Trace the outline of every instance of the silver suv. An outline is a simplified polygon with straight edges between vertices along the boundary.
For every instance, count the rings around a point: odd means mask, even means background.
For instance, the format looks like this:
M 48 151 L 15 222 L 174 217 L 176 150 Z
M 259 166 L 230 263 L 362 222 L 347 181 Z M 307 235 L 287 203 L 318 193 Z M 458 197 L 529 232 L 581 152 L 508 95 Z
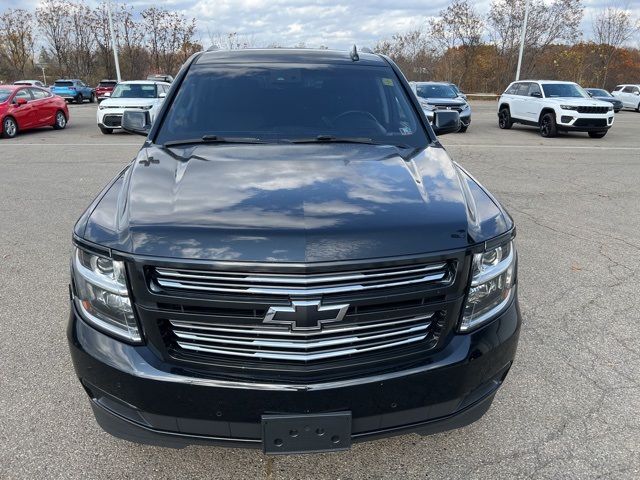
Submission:
M 634 109 L 638 112 L 640 112 L 640 84 L 622 84 L 624 85 L 619 85 L 612 91 L 612 95 L 623 103 L 623 108 L 630 108 Z
M 500 129 L 510 129 L 514 123 L 519 123 L 537 127 L 543 137 L 555 137 L 561 131 L 572 131 L 587 132 L 591 138 L 603 138 L 614 121 L 614 111 L 611 103 L 593 99 L 577 84 L 572 82 L 552 81 L 520 81 L 512 83 L 500 97 L 498 111 L 499 125 Z

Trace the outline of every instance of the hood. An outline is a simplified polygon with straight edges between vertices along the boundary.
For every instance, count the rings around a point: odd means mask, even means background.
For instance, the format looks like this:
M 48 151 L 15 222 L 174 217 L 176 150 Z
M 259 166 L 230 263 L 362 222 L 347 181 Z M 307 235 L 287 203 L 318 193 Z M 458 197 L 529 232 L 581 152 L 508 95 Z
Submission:
M 403 158 L 395 147 L 364 145 L 201 145 L 196 147 L 163 149 L 153 146 L 142 149 L 137 158 L 94 203 L 77 224 L 76 234 L 94 243 L 134 254 L 193 259 L 296 262 L 351 260 L 420 254 L 463 248 L 504 232 L 511 227 L 510 218 L 479 188 L 473 189 L 442 147 L 432 147 L 416 152 L 410 160 Z
M 461 107 L 467 105 L 466 101 L 460 98 L 450 99 L 452 98 L 424 98 L 420 97 L 419 99 L 420 103 L 424 103 L 429 105 L 433 105 L 457 107 Z
M 614 104 L 623 103 L 618 99 L 617 99 L 614 97 L 608 97 L 594 96 L 593 99 L 596 100 L 603 102 L 614 103 Z
M 104 108 L 105 107 L 110 107 L 115 108 L 119 107 L 128 108 L 153 105 L 160 99 L 156 98 L 113 98 L 109 97 L 101 102 L 100 106 Z
M 609 107 L 609 103 L 595 99 L 591 97 L 587 98 L 567 97 L 548 97 L 544 100 L 554 102 L 558 104 L 578 106 L 602 106 Z

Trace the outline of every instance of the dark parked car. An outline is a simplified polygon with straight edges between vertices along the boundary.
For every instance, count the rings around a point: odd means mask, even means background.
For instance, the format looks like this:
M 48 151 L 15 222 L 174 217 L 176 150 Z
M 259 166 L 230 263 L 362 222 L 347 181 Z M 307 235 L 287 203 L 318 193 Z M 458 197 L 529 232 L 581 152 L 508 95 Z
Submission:
M 615 113 L 619 112 L 623 107 L 623 103 L 612 95 L 607 91 L 603 89 L 593 88 L 585 88 L 588 94 L 594 99 L 608 102 L 612 104 L 614 108 Z
M 195 443 L 216 443 L 263 448 L 269 454 L 347 449 L 354 442 L 411 431 L 426 434 L 467 425 L 485 414 L 514 361 L 521 321 L 517 298 L 515 234 L 514 222 L 497 201 L 447 154 L 435 135 L 457 131 L 460 116 L 454 111 L 437 111 L 431 127 L 402 73 L 388 57 L 355 52 L 274 49 L 203 52 L 192 56 L 182 69 L 151 128 L 147 111 L 126 110 L 122 128 L 149 136 L 135 159 L 101 192 L 75 225 L 68 337 L 75 370 L 89 398 L 98 423 L 113 435 L 135 441 L 178 447 Z
M 98 102 L 100 102 L 105 99 L 110 97 L 110 96 L 118 82 L 115 80 L 102 79 L 98 84 L 95 89 L 95 94 L 97 98 Z
M 429 121 L 432 121 L 434 112 L 441 110 L 454 110 L 459 112 L 461 125 L 459 132 L 462 133 L 466 132 L 471 122 L 471 108 L 465 97 L 460 96 L 458 92 L 449 83 L 433 82 L 411 82 L 411 86 L 419 101 Z

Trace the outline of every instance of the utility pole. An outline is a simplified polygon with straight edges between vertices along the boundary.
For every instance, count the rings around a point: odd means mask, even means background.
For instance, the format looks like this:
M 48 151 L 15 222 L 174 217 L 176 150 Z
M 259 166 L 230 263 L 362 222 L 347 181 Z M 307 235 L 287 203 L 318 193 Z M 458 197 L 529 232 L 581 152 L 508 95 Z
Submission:
M 525 11 L 523 25 L 521 35 L 519 53 L 517 68 L 516 79 L 517 82 L 520 78 L 521 67 L 523 55 L 526 34 L 528 19 L 530 4 L 530 0 L 526 0 L 525 7 Z
M 114 58 L 117 78 L 118 83 L 122 81 L 121 76 L 119 62 L 117 47 L 117 44 L 114 32 L 112 17 L 111 8 L 111 1 L 109 0 L 107 2 L 107 8 L 109 27 Z

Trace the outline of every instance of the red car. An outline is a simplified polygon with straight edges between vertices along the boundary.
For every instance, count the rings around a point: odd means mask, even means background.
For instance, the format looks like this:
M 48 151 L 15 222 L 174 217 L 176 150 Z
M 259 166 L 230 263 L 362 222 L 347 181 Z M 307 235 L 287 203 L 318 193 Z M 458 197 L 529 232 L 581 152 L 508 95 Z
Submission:
M 0 132 L 4 138 L 14 138 L 19 131 L 48 126 L 58 129 L 65 129 L 69 119 L 69 113 L 66 101 L 46 90 L 38 87 L 18 85 L 0 85 Z
M 102 79 L 98 85 L 95 89 L 95 93 L 99 102 L 110 96 L 118 82 L 115 80 Z

